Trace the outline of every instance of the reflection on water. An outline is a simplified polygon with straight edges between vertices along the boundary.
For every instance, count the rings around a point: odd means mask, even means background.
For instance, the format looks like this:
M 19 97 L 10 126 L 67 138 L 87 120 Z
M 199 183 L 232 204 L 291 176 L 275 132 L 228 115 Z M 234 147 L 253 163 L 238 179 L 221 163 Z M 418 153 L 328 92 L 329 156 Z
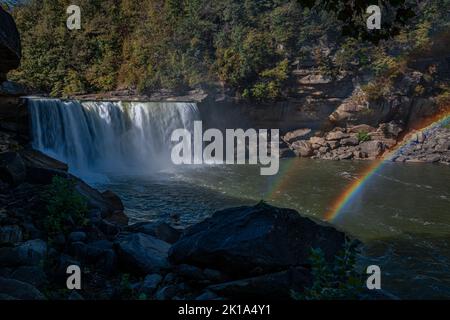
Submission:
M 416 164 L 391 164 L 387 165 L 367 183 L 351 204 L 346 207 L 334 223 L 339 228 L 354 235 L 365 243 L 365 256 L 361 260 L 362 265 L 379 264 L 383 273 L 382 287 L 403 298 L 450 298 L 450 187 L 450 171 L 448 166 Z M 258 166 L 205 166 L 161 173 L 150 177 L 110 176 L 110 181 L 96 186 L 102 189 L 110 189 L 118 193 L 124 201 L 128 214 L 134 221 L 151 220 L 169 221 L 172 214 L 180 215 L 180 224 L 187 225 L 200 221 L 218 209 L 241 205 L 252 205 L 262 199 L 275 205 L 297 209 L 302 214 L 321 219 L 330 208 L 333 202 L 369 163 L 365 162 L 348 162 L 316 161 L 296 158 L 282 161 L 279 175 L 271 177 L 260 176 Z

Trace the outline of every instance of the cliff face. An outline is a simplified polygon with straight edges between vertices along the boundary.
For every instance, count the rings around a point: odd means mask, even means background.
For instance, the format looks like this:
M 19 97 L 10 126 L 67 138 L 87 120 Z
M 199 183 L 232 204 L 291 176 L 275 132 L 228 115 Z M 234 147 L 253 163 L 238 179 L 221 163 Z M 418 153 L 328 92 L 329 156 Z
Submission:
M 5 152 L 16 148 L 22 141 L 26 141 L 28 123 L 25 105 L 21 103 L 20 96 L 25 95 L 25 90 L 21 85 L 6 81 L 6 74 L 11 70 L 15 69 L 19 66 L 21 58 L 21 46 L 20 37 L 13 18 L 5 11 L 0 6 L 0 152 Z
M 21 58 L 21 46 L 19 33 L 17 29 L 16 25 L 12 17 L 4 10 L 0 7 L 0 75 L 0 82 L 6 81 L 6 73 L 11 70 L 15 69 L 19 66 Z

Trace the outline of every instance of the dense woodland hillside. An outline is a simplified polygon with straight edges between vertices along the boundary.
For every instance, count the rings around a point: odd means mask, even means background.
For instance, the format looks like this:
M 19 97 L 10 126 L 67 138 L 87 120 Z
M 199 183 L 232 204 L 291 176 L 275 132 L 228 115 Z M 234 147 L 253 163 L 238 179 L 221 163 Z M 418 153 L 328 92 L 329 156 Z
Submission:
M 24 50 L 21 69 L 11 73 L 10 78 L 37 90 L 59 96 L 108 91 L 119 89 L 132 89 L 139 93 L 150 93 L 156 90 L 167 89 L 182 92 L 188 89 L 213 85 L 224 85 L 239 97 L 258 100 L 273 100 L 282 99 L 290 95 L 292 72 L 299 65 L 313 59 L 325 74 L 336 77 L 343 72 L 364 71 L 376 75 L 396 66 L 400 57 L 413 50 L 428 45 L 432 34 L 448 28 L 450 1 L 383 1 L 396 5 L 384 8 L 388 14 L 383 17 L 385 23 L 381 32 L 367 33 L 365 26 L 365 9 L 370 1 L 350 1 L 355 7 L 340 6 L 341 1 L 248 0 L 143 0 L 81 0 L 75 1 L 82 9 L 82 31 L 68 31 L 66 27 L 66 7 L 74 1 L 62 0 L 29 0 L 10 8 L 20 31 Z

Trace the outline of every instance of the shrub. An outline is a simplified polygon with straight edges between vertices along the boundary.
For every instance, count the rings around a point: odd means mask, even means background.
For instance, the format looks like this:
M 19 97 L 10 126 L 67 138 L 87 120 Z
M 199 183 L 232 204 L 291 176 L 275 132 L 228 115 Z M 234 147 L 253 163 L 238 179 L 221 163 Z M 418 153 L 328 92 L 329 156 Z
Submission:
M 449 105 L 450 107 L 450 86 L 446 85 L 441 86 L 441 92 L 436 97 L 436 101 L 437 105 L 444 108 L 448 108 Z
M 316 249 L 311 249 L 311 253 L 310 260 L 313 279 L 313 283 L 311 287 L 307 288 L 301 293 L 292 292 L 292 297 L 297 300 L 320 300 L 343 299 L 357 299 L 363 291 L 363 275 L 356 269 L 356 260 L 357 252 L 355 243 L 347 242 L 344 248 L 335 258 L 333 262 L 327 262 L 323 252 L 320 248 Z
M 244 90 L 243 95 L 244 98 L 250 98 L 259 101 L 269 100 L 274 101 L 282 98 L 283 94 L 282 90 L 286 81 L 288 80 L 289 76 L 289 64 L 287 58 L 278 64 L 275 68 L 265 70 L 260 73 L 260 81 L 255 84 L 250 90 Z
M 421 96 L 425 93 L 426 89 L 425 90 L 424 86 L 420 85 L 416 85 L 414 89 L 414 95 L 417 96 Z
M 50 235 L 56 234 L 61 232 L 68 233 L 74 226 L 81 226 L 86 224 L 87 205 L 84 199 L 75 189 L 75 181 L 71 179 L 67 179 L 57 176 L 52 178 L 52 182 L 44 192 L 43 195 L 43 199 L 47 204 L 46 208 L 47 214 L 45 224 L 47 231 Z
M 371 140 L 371 136 L 366 132 L 359 132 L 357 135 L 358 140 L 360 143 L 363 142 L 369 141 Z

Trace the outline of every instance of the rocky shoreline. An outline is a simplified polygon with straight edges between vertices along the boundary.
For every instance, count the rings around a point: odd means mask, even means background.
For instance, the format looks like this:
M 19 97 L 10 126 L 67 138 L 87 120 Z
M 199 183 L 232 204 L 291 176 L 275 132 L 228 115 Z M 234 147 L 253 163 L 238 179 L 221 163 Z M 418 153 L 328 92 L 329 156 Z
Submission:
M 140 223 L 129 226 L 120 197 L 109 191 L 101 193 L 69 174 L 66 165 L 33 150 L 22 150 L 17 153 L 11 152 L 2 154 L 0 161 L 0 299 L 76 299 L 144 299 L 159 300 L 182 299 L 193 300 L 247 298 L 261 297 L 272 299 L 290 299 L 292 291 L 301 293 L 314 282 L 309 258 L 311 248 L 320 248 L 326 260 L 331 262 L 343 249 L 348 237 L 331 226 L 302 217 L 294 210 L 276 208 L 263 203 L 250 207 L 233 208 L 217 212 L 210 218 L 185 230 L 175 228 L 165 223 Z M 43 195 L 52 184 L 55 176 L 74 181 L 74 192 L 81 195 L 87 204 L 86 220 L 81 226 L 70 215 L 64 222 L 64 228 L 57 232 L 50 233 L 46 224 L 49 208 Z M 66 289 L 67 269 L 68 265 L 79 265 L 82 271 L 82 289 L 70 291 Z
M 450 128 L 444 126 L 432 132 L 425 132 L 413 130 L 404 135 L 405 131 L 402 126 L 394 122 L 380 124 L 377 128 L 364 124 L 352 126 L 345 128 L 337 127 L 328 132 L 314 131 L 307 129 L 301 129 L 289 132 L 283 136 L 280 148 L 284 157 L 295 156 L 327 160 L 374 160 L 380 158 L 405 142 L 409 142 L 406 147 L 401 148 L 398 155 L 391 159 L 396 162 L 417 162 L 450 164 Z

